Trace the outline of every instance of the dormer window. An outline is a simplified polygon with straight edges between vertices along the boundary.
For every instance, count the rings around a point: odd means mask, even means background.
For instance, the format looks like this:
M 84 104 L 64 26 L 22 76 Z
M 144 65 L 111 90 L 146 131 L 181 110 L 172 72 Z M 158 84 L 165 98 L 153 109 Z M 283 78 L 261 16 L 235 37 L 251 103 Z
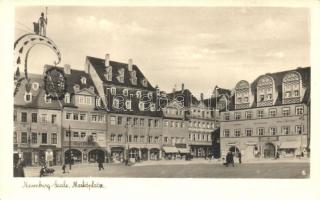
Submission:
M 93 86 L 90 86 L 89 89 L 93 94 L 95 91 Z
M 131 110 L 131 100 L 127 100 L 125 103 L 126 108 L 127 110 Z
M 124 89 L 123 91 L 123 95 L 126 96 L 128 96 L 128 89 Z
M 70 103 L 70 94 L 68 93 L 66 93 L 64 99 L 65 103 Z
M 80 86 L 77 84 L 75 84 L 74 87 L 74 91 L 75 93 L 79 91 L 80 90 Z
M 32 89 L 36 91 L 39 89 L 39 83 L 35 82 L 33 83 L 32 84 Z
M 245 108 L 249 108 L 249 93 L 250 89 L 248 81 L 242 80 L 238 82 L 235 88 L 235 103 L 236 109 Z M 224 104 L 225 104 L 226 100 L 226 98 L 224 95 L 224 100 L 220 102 Z
M 269 106 L 273 105 L 273 101 L 274 95 L 273 97 L 274 89 L 274 83 L 273 78 L 267 75 L 263 75 L 265 76 L 260 77 L 257 83 L 257 97 L 259 97 L 259 98 L 257 106 L 259 107 L 264 106 Z
M 45 103 L 51 103 L 51 99 L 49 95 L 45 95 L 44 97 L 45 101 Z
M 283 103 L 285 104 L 296 103 L 300 102 L 302 97 L 301 93 L 302 89 L 302 79 L 300 73 L 294 71 L 286 74 L 283 79 L 283 87 L 282 85 L 283 93 Z
M 148 83 L 146 79 L 144 78 L 142 81 L 142 83 L 143 87 L 147 87 L 148 85 Z
M 119 108 L 119 100 L 115 98 L 114 100 L 113 98 L 113 107 L 117 109 Z
M 31 102 L 32 100 L 32 93 L 31 92 L 27 93 L 27 91 L 24 96 L 24 101 L 27 102 Z
M 139 98 L 141 98 L 141 91 L 137 91 L 136 93 L 136 97 Z
M 136 72 L 134 69 L 131 73 L 131 79 L 130 77 L 132 85 L 137 85 L 137 79 Z
M 139 102 L 139 109 L 140 111 L 144 111 L 145 107 L 144 102 Z
M 101 97 L 97 97 L 96 100 L 96 107 L 101 107 Z
M 124 70 L 125 72 L 124 68 L 122 68 L 118 70 L 118 74 L 117 79 L 120 83 L 124 83 Z
M 107 81 L 112 81 L 112 68 L 113 67 L 109 66 L 105 68 L 105 75 L 104 75 Z
M 300 95 L 299 90 L 295 90 L 294 93 L 294 95 L 295 97 L 299 97 Z
M 113 87 L 109 90 L 111 91 L 111 95 L 116 95 L 116 89 L 117 88 Z
M 155 111 L 156 109 L 155 103 L 150 103 L 150 111 Z
M 152 92 L 149 92 L 148 94 L 148 98 L 151 99 L 152 99 L 153 95 Z
M 82 77 L 81 79 L 81 83 L 84 84 L 86 84 L 86 77 Z

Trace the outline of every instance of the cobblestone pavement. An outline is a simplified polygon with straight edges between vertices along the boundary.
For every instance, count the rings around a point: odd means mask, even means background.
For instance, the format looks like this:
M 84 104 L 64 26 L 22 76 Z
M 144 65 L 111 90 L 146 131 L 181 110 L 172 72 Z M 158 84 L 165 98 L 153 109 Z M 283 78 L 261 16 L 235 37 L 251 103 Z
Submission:
M 176 160 L 174 161 L 147 161 L 130 166 L 126 166 L 123 164 L 104 164 L 104 170 L 99 171 L 97 164 L 87 164 L 73 165 L 71 171 L 69 171 L 69 166 L 67 166 L 67 173 L 63 174 L 60 166 L 54 166 L 55 172 L 51 177 L 125 177 L 148 178 L 308 178 L 310 173 L 310 165 L 308 160 L 293 160 L 277 161 L 271 160 L 257 161 L 249 163 L 235 164 L 235 167 L 225 167 L 221 161 L 213 160 L 196 160 L 190 161 Z M 27 177 L 39 177 L 39 173 L 40 167 L 25 167 L 25 173 Z

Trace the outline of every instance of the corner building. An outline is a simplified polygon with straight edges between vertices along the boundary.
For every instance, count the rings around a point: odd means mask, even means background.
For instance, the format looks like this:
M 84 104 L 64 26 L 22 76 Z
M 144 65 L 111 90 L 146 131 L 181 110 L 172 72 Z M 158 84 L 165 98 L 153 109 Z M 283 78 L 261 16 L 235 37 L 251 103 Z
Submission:
M 240 152 L 243 160 L 250 160 L 264 158 L 280 158 L 306 156 L 309 150 L 310 132 L 310 67 L 306 67 L 275 73 L 269 73 L 258 77 L 254 82 L 250 83 L 244 80 L 239 81 L 235 87 L 234 93 L 229 104 L 229 110 L 220 112 L 220 130 L 221 154 L 224 158 L 228 151 L 234 151 L 236 156 Z

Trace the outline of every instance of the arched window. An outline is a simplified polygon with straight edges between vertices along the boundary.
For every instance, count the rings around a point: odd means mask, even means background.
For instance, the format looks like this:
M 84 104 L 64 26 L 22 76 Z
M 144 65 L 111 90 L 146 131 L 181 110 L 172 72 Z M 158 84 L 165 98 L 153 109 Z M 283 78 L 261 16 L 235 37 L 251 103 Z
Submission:
M 273 105 L 274 91 L 274 82 L 273 78 L 267 75 L 263 75 L 265 76 L 260 77 L 257 84 L 257 106 L 268 106 Z
M 301 93 L 302 84 L 301 79 L 301 75 L 297 72 L 288 72 L 284 77 L 282 82 L 282 86 L 283 96 L 282 95 L 283 103 L 285 104 L 292 103 L 296 103 L 300 101 Z
M 70 94 L 68 93 L 66 93 L 64 99 L 65 103 L 70 103 Z

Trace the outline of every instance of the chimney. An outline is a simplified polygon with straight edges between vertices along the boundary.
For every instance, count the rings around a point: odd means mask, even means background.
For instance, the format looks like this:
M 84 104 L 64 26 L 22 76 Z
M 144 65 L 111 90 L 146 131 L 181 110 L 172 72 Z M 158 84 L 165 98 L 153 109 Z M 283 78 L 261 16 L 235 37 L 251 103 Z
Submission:
M 133 61 L 131 57 L 128 61 L 128 71 L 130 71 L 131 73 L 132 69 Z
M 43 74 L 45 75 L 48 69 L 48 66 L 46 65 L 45 64 Z
M 182 94 L 184 91 L 184 83 L 182 83 L 181 88 Z
M 106 67 L 110 66 L 110 54 L 105 54 L 105 67 Z
M 64 73 L 66 74 L 70 74 L 71 68 L 72 67 L 68 64 L 65 64 L 64 67 Z
M 203 93 L 201 93 L 200 96 L 201 102 L 203 102 L 204 96 L 203 98 Z

